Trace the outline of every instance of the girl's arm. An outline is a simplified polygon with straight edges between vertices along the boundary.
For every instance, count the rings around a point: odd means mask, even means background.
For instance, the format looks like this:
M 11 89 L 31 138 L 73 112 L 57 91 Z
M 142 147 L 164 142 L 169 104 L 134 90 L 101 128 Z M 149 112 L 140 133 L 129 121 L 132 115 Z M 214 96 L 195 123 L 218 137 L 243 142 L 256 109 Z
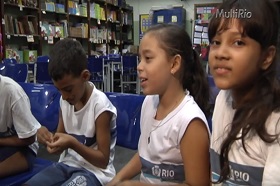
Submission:
M 182 157 L 184 165 L 186 185 L 199 186 L 210 185 L 210 153 L 209 155 L 210 141 L 208 131 L 203 121 L 199 119 L 194 119 L 189 125 L 183 136 L 181 140 L 180 147 Z
M 115 186 L 120 184 L 121 186 L 123 183 L 123 181 L 131 179 L 137 175 L 141 172 L 141 167 L 142 167 L 139 155 L 137 152 L 132 158 L 120 171 L 113 179 L 113 180 L 109 182 L 106 186 Z
M 177 186 L 210 186 L 210 162 L 209 147 L 210 141 L 208 131 L 205 125 L 202 120 L 198 119 L 194 119 L 189 125 L 182 138 L 180 144 L 180 148 L 183 161 L 184 165 L 185 175 L 185 179 L 186 179 L 185 183 L 177 184 Z M 129 162 L 117 175 L 107 186 L 131 186 L 129 185 L 138 186 L 151 186 L 156 184 L 150 184 L 142 183 L 138 181 L 125 181 L 124 177 L 125 178 L 129 179 L 133 177 L 127 177 L 135 172 L 132 171 L 138 169 L 138 167 Z M 139 163 L 140 163 L 139 155 L 138 157 Z

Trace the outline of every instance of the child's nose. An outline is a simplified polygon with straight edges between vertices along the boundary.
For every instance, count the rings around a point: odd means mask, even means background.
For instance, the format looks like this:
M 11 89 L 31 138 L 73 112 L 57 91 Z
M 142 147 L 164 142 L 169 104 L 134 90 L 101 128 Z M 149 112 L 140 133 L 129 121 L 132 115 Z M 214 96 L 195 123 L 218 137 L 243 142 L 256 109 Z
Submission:
M 226 44 L 221 44 L 220 46 L 213 50 L 215 50 L 215 58 L 218 59 L 228 59 L 229 57 L 229 46 L 224 45 Z
M 62 98 L 63 100 L 67 100 L 69 97 L 69 93 L 63 92 L 61 92 Z

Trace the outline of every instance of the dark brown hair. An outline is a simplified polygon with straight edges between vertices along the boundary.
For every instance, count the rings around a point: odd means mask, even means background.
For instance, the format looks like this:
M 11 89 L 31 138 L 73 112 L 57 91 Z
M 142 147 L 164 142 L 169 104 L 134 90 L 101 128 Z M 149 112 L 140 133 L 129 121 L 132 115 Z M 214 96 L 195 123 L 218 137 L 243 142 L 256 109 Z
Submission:
M 246 137 L 248 137 L 249 133 L 258 135 L 264 142 L 271 143 L 277 139 L 278 135 L 272 135 L 268 133 L 265 124 L 268 117 L 274 111 L 279 111 L 280 107 L 280 94 L 279 81 L 277 78 L 277 66 L 276 55 L 273 61 L 269 68 L 262 70 L 259 77 L 255 81 L 253 88 L 253 92 L 252 96 L 240 105 L 236 110 L 231 126 L 231 130 L 221 146 L 220 161 L 221 175 L 218 181 L 219 183 L 228 179 L 230 172 L 228 156 L 231 146 L 235 141 L 241 139 L 244 150 L 249 155 L 244 142 Z M 276 4 L 268 0 L 227 0 L 219 7 L 217 12 L 213 16 L 210 22 L 208 30 L 209 40 L 211 42 L 216 33 L 224 31 L 232 24 L 233 18 L 229 18 L 222 16 L 221 11 L 226 12 L 243 10 L 249 12 L 249 17 L 241 17 L 237 18 L 243 35 L 250 37 L 259 43 L 264 52 L 269 46 L 277 46 L 279 22 L 279 17 Z M 238 135 L 241 130 L 241 136 Z
M 55 81 L 62 79 L 64 75 L 69 74 L 73 75 L 73 77 L 79 77 L 83 70 L 87 69 L 87 57 L 85 51 L 80 42 L 74 40 L 69 38 L 67 38 L 57 42 L 52 49 L 49 56 L 50 58 L 48 67 L 48 71 L 52 79 Z

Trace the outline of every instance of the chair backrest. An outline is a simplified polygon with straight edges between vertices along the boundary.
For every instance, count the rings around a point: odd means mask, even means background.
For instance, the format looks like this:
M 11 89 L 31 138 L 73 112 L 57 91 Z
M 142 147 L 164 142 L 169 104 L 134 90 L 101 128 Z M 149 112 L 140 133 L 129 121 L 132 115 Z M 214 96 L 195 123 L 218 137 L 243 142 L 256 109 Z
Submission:
M 92 73 L 99 73 L 103 71 L 103 64 L 104 58 L 89 57 L 88 60 L 88 70 Z
M 26 64 L 17 64 L 19 63 L 14 64 L 10 63 L 6 63 L 0 68 L 4 70 L 3 71 L 1 69 L 0 71 L 2 71 L 1 73 L 1 74 L 11 78 L 17 82 L 25 82 L 27 81 L 28 71 L 28 65 Z
M 38 56 L 37 58 L 37 62 L 49 62 L 49 57 L 47 56 Z
M 5 75 L 6 71 L 6 67 L 4 63 L 0 63 L 0 73 L 1 75 Z
M 16 59 L 12 58 L 5 58 L 7 59 L 3 59 L 4 64 L 16 64 L 17 63 Z
M 102 82 L 104 78 L 103 66 L 104 64 L 104 58 L 97 58 L 93 56 L 92 56 L 88 58 L 88 70 L 90 71 L 91 75 L 91 81 L 94 82 Z
M 37 83 L 50 84 L 52 84 L 52 80 L 48 72 L 48 62 L 37 62 L 35 65 L 35 69 L 36 75 L 35 73 L 36 81 Z
M 105 93 L 114 106 L 116 107 L 117 111 L 117 121 L 116 119 L 117 127 L 117 145 L 131 149 L 136 150 L 138 147 L 138 142 L 140 135 L 140 119 L 142 103 L 143 103 L 145 96 L 141 95 L 119 93 L 107 92 Z
M 28 96 L 30 100 L 32 113 L 34 116 L 41 124 L 42 125 L 47 127 L 49 131 L 55 131 L 57 127 L 58 123 L 59 113 L 59 104 L 60 96 L 61 96 L 59 92 L 53 85 L 47 84 L 43 84 L 23 83 L 19 83 L 22 87 Z
M 137 70 L 138 60 L 138 56 L 136 55 L 132 55 L 130 56 L 122 56 L 122 61 L 123 71 L 135 71 Z
M 216 87 L 213 76 L 209 75 L 208 74 L 207 78 L 210 89 L 210 104 L 214 105 L 215 103 L 216 98 L 220 90 L 219 91 L 218 87 Z

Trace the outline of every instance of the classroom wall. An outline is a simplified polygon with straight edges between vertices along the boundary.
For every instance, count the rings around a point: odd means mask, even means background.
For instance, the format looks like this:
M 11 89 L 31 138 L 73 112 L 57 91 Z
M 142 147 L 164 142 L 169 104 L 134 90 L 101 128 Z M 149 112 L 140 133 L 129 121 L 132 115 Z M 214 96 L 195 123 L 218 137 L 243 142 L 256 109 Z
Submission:
M 134 43 L 135 45 L 139 45 L 139 15 L 142 14 L 149 14 L 151 8 L 154 7 L 165 7 L 169 5 L 183 5 L 187 12 L 187 16 L 186 18 L 187 22 L 186 25 L 186 29 L 189 34 L 191 34 L 193 29 L 194 9 L 194 4 L 199 4 L 216 3 L 220 3 L 223 1 L 221 0 L 188 0 L 184 1 L 178 0 L 126 0 L 126 2 L 132 6 L 133 6 L 134 10 Z

